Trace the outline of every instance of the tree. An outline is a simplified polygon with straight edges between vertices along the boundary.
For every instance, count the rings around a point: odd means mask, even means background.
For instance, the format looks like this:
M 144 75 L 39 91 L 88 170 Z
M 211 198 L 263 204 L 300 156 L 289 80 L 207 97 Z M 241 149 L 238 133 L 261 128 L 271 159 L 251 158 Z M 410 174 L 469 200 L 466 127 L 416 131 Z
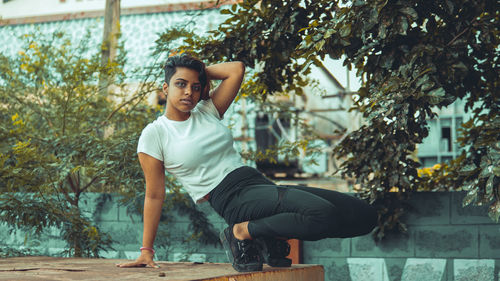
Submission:
M 349 68 L 354 67 L 365 82 L 358 92 L 353 110 L 360 110 L 366 123 L 360 129 L 348 134 L 336 148 L 336 156 L 345 160 L 342 166 L 342 175 L 356 178 L 356 182 L 362 185 L 362 197 L 379 206 L 380 222 L 374 236 L 382 238 L 386 230 L 407 230 L 399 218 L 404 211 L 404 202 L 412 193 L 428 183 L 426 178 L 419 177 L 417 170 L 420 164 L 413 156 L 418 144 L 428 135 L 427 120 L 436 117 L 433 108 L 442 108 L 459 99 L 466 100 L 466 110 L 472 111 L 472 119 L 463 125 L 461 144 L 464 150 L 457 160 L 442 166 L 446 171 L 437 183 L 445 189 L 460 189 L 469 191 L 464 203 L 490 204 L 489 216 L 497 222 L 500 215 L 500 145 L 498 136 L 500 131 L 498 61 L 498 28 L 499 14 L 496 1 L 414 1 L 410 0 L 336 1 L 290 1 L 248 0 L 221 11 L 228 19 L 207 37 L 200 37 L 188 32 L 183 34 L 185 41 L 180 50 L 189 50 L 210 61 L 241 60 L 252 70 L 252 75 L 242 93 L 261 100 L 276 93 L 293 92 L 300 94 L 311 65 L 322 66 L 321 60 L 328 56 L 335 59 L 342 59 Z M 164 34 L 164 38 L 173 38 L 180 30 L 170 30 Z
M 0 55 L 0 103 L 6 110 L 2 112 L 2 125 L 0 129 L 1 146 L 0 150 L 1 192 L 0 211 L 4 220 L 13 225 L 33 227 L 38 234 L 47 226 L 56 226 L 62 228 L 62 235 L 68 244 L 68 254 L 76 256 L 97 256 L 100 250 L 109 249 L 111 242 L 109 235 L 102 233 L 96 225 L 80 213 L 80 196 L 86 191 L 117 191 L 126 186 L 140 186 L 140 171 L 128 163 L 135 163 L 134 140 L 146 120 L 147 110 L 132 110 L 132 105 L 124 105 L 123 81 L 125 76 L 118 63 L 104 69 L 116 76 L 119 83 L 113 95 L 108 96 L 96 95 L 98 74 L 102 71 L 98 54 L 92 50 L 99 50 L 90 44 L 90 34 L 75 47 L 61 32 L 49 36 L 24 35 L 24 48 L 14 59 Z M 114 127 L 113 137 L 109 137 L 107 131 L 110 126 Z
M 3 109 L 0 114 L 1 123 L 0 128 L 0 208 L 1 220 L 19 228 L 33 229 L 36 234 L 51 226 L 61 229 L 63 238 L 67 243 L 66 254 L 78 257 L 98 257 L 100 251 L 111 249 L 112 237 L 100 230 L 95 221 L 81 213 L 81 195 L 86 192 L 118 193 L 124 195 L 124 204 L 133 204 L 137 198 L 144 198 L 144 182 L 136 154 L 137 141 L 143 128 L 154 116 L 154 111 L 142 101 L 146 95 L 157 90 L 159 86 L 153 82 L 161 73 L 161 68 L 141 70 L 136 73 L 124 73 L 125 55 L 121 47 L 115 60 L 102 66 L 98 46 L 91 43 L 91 31 L 79 43 L 72 43 L 62 32 L 51 34 L 23 35 L 24 46 L 17 56 L 10 58 L 0 54 L 0 105 Z M 208 234 L 204 242 L 213 243 L 216 238 L 206 217 L 186 200 L 186 196 L 180 192 L 173 179 L 169 178 L 166 184 L 174 196 L 168 197 L 166 204 L 177 206 L 192 218 L 194 236 L 203 231 Z M 110 77 L 105 84 L 99 83 L 99 75 L 104 72 Z M 98 94 L 101 87 L 109 88 L 108 95 Z M 141 212 L 141 203 L 137 211 Z

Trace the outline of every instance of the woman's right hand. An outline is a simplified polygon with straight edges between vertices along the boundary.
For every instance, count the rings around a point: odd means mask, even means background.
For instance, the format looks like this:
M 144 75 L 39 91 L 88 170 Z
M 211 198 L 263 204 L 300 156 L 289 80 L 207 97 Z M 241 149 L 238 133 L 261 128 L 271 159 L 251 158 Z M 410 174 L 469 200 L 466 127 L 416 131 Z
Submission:
M 135 261 L 126 263 L 116 264 L 117 267 L 125 268 L 134 267 L 144 267 L 149 266 L 155 268 L 160 268 L 160 266 L 153 261 L 153 253 L 149 251 L 142 251 L 141 254 Z

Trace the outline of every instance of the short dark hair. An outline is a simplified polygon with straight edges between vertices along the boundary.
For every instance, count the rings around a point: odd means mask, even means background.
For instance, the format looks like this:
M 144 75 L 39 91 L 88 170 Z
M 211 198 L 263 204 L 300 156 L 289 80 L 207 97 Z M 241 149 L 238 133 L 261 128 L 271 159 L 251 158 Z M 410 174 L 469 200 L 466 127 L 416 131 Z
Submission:
M 200 82 L 202 91 L 201 94 L 200 99 L 207 100 L 209 97 L 207 91 L 205 94 L 205 87 L 208 82 L 207 75 L 205 69 L 205 64 L 200 60 L 190 55 L 186 54 L 182 54 L 180 55 L 175 55 L 168 58 L 166 62 L 164 67 L 165 79 L 165 83 L 169 84 L 171 78 L 176 72 L 176 67 L 185 67 L 197 71 L 199 74 L 198 78 Z

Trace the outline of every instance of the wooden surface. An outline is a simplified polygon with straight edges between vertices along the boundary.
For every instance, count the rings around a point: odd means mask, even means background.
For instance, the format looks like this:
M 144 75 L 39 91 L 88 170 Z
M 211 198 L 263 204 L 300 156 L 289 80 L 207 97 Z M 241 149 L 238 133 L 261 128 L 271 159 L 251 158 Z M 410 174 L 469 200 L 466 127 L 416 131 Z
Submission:
M 210 263 L 165 262 L 159 261 L 160 269 L 149 268 L 119 268 L 114 265 L 126 260 L 105 259 L 65 258 L 41 257 L 19 257 L 15 258 L 0 259 L 0 280 L 127 280 L 167 280 L 171 281 L 204 280 L 217 281 L 221 280 L 232 281 L 320 281 L 324 281 L 324 271 L 321 265 L 294 265 L 289 268 L 272 268 L 265 265 L 262 272 L 239 273 L 233 269 L 230 264 Z

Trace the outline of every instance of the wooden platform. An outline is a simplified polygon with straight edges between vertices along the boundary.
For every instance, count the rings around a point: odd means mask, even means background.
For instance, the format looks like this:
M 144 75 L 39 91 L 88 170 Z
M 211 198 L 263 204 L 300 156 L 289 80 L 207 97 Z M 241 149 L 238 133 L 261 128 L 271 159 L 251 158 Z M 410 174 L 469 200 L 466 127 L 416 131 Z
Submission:
M 0 259 L 0 280 L 162 280 L 177 281 L 198 280 L 217 281 L 221 280 L 234 281 L 324 281 L 324 268 L 320 265 L 294 265 L 289 268 L 272 268 L 265 265 L 262 272 L 239 273 L 233 269 L 230 264 L 210 263 L 204 263 L 156 262 L 162 267 L 158 269 L 150 268 L 119 268 L 114 265 L 126 260 L 105 259 L 63 258 L 43 257 L 20 257 L 14 258 Z

